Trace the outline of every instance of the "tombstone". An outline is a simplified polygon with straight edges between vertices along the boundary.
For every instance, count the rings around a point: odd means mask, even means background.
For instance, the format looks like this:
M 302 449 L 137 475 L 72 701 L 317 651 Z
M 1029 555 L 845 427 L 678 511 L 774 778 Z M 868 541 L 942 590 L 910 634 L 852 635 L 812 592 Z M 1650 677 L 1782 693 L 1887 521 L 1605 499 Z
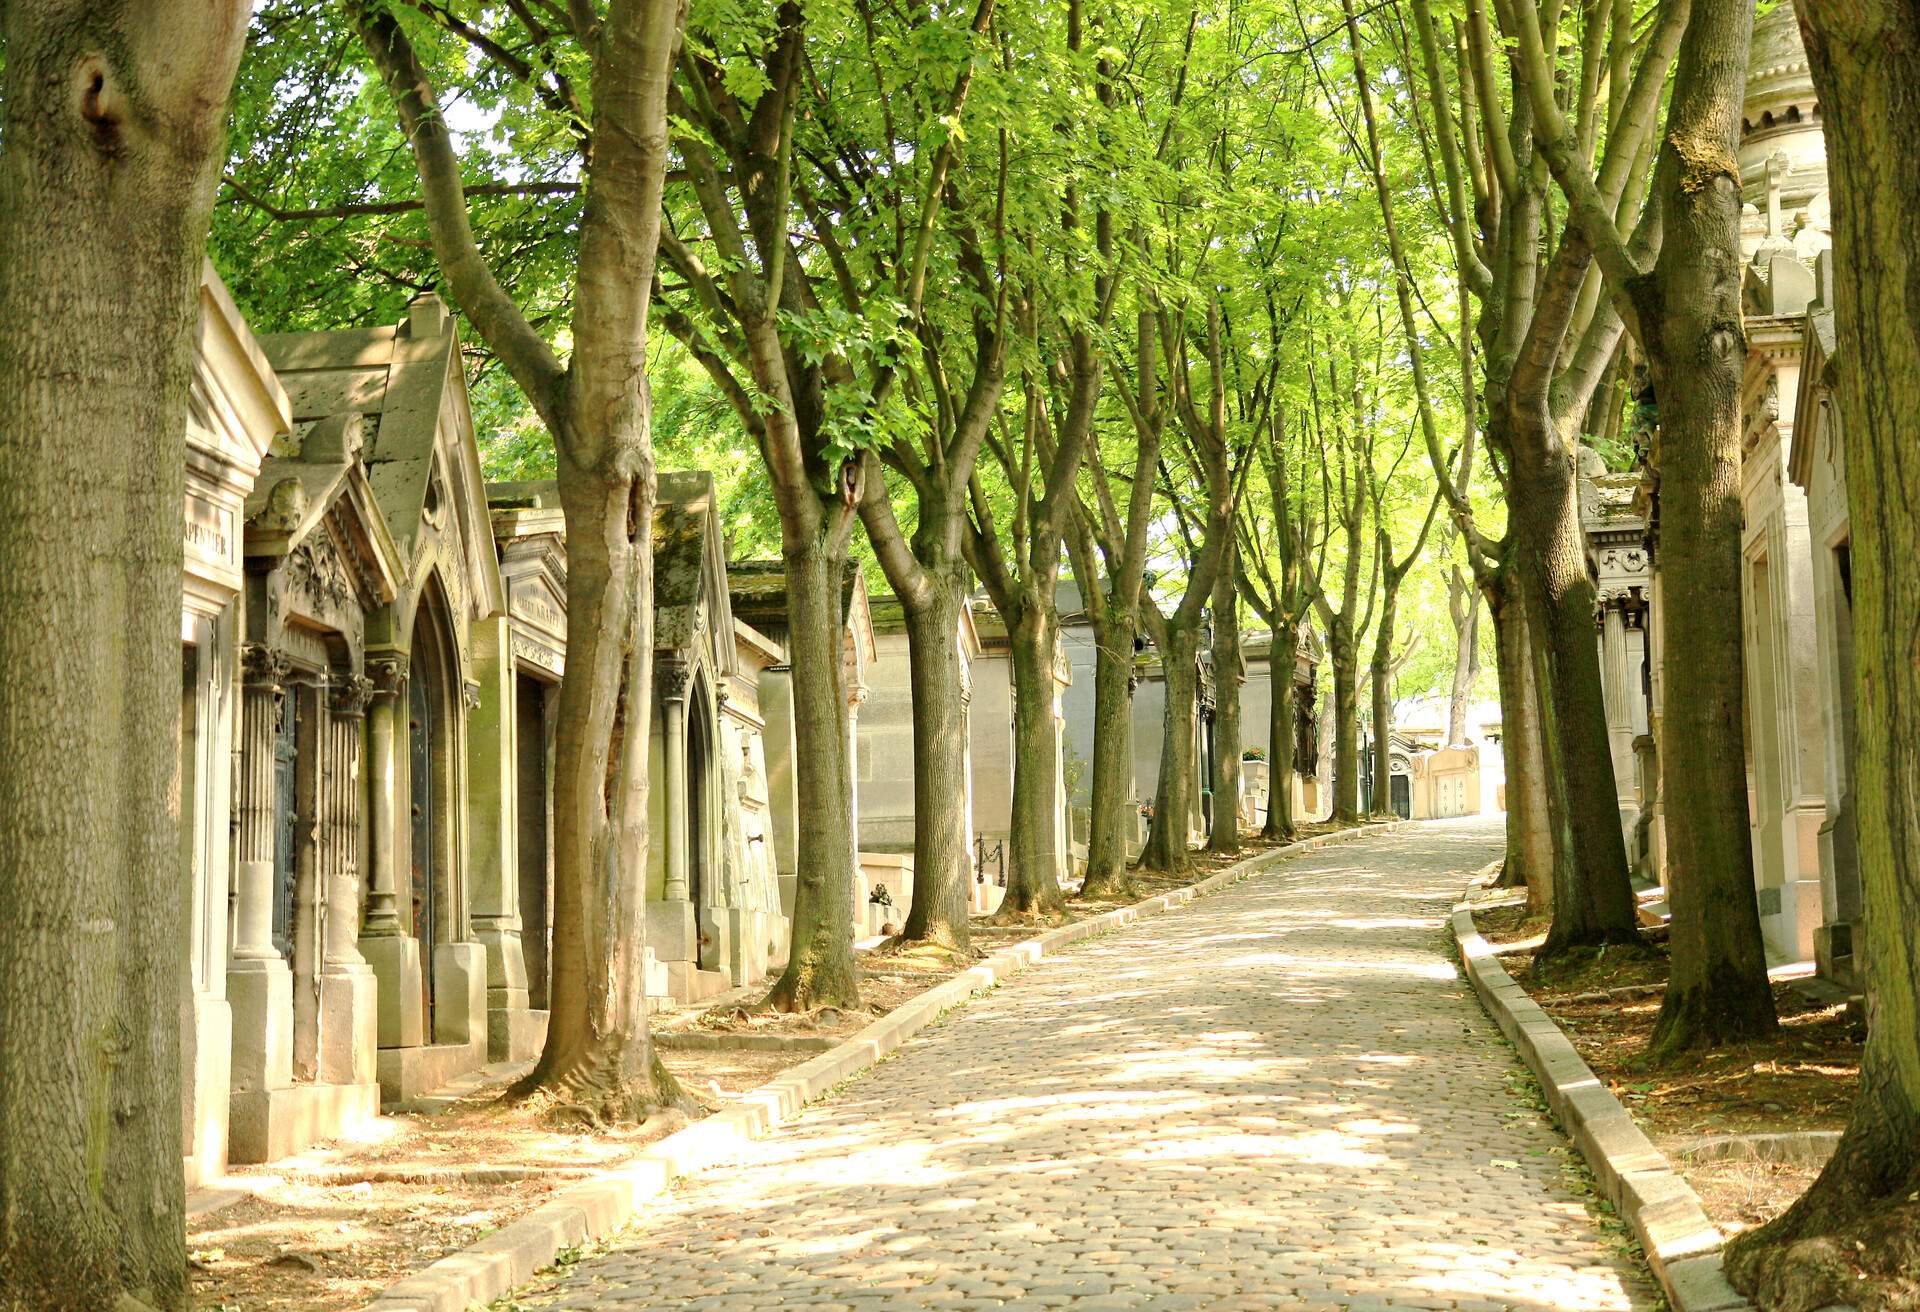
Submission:
M 271 336 L 262 340 L 301 421 L 348 413 L 362 416 L 368 480 L 398 554 L 394 599 L 366 617 L 365 666 L 371 685 L 363 760 L 368 781 L 365 852 L 366 892 L 359 947 L 378 980 L 377 1069 L 384 1101 L 408 1103 L 487 1061 L 488 962 L 471 922 L 476 877 L 470 859 L 469 714 L 481 704 L 476 661 L 480 626 L 505 610 L 454 319 L 436 295 L 416 297 L 397 326 Z
M 472 717 L 473 747 L 470 787 L 474 803 L 475 935 L 487 950 L 489 1054 L 493 1061 L 518 1061 L 536 1056 L 544 1044 L 550 996 L 551 910 L 553 903 L 553 756 L 559 692 L 567 648 L 567 560 L 563 516 L 554 482 L 488 485 L 492 528 L 507 605 L 505 614 L 481 623 L 477 655 L 482 702 Z
M 179 733 L 181 839 L 188 905 L 182 1008 L 182 1098 L 184 1174 L 189 1187 L 221 1175 L 227 1166 L 233 1029 L 228 983 L 232 787 L 244 586 L 242 535 L 245 501 L 274 439 L 286 433 L 292 424 L 286 395 L 211 262 L 203 267 L 186 437 L 181 714 Z
M 368 618 L 393 603 L 401 557 L 374 496 L 365 461 L 367 419 L 350 412 L 299 423 L 264 465 L 246 507 L 246 614 L 236 819 L 235 938 L 228 987 L 234 1006 L 232 1157 L 239 1162 L 266 1162 L 346 1132 L 378 1115 L 379 1097 L 376 1064 L 377 982 L 357 943 L 362 894 L 364 720 L 372 689 L 366 671 Z

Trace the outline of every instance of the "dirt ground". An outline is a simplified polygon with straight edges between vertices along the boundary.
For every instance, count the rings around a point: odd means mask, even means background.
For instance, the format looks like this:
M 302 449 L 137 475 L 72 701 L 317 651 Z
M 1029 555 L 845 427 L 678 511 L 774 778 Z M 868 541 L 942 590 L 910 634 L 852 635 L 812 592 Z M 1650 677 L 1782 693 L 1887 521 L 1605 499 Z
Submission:
M 1581 1054 L 1700 1195 L 1707 1214 L 1728 1234 L 1763 1224 L 1791 1204 L 1819 1174 L 1817 1165 L 1765 1161 L 1753 1156 L 1697 1161 L 1684 1151 L 1702 1137 L 1841 1129 L 1844 1125 L 1857 1083 L 1864 1031 L 1842 1005 L 1825 1006 L 1808 1000 L 1791 980 L 1773 985 L 1781 1029 L 1773 1038 L 1706 1053 L 1669 1068 L 1649 1070 L 1640 1062 L 1658 1014 L 1669 964 L 1664 944 L 1639 954 L 1615 952 L 1544 982 L 1534 977 L 1531 952 L 1548 928 L 1517 905 L 1475 909 L 1476 923 L 1489 941 L 1502 946 L 1501 963 L 1556 1020 Z
M 555 1129 L 534 1114 L 499 1103 L 499 1093 L 523 1068 L 489 1068 L 493 1078 L 440 1113 L 384 1115 L 360 1140 L 341 1140 L 267 1167 L 239 1168 L 202 1197 L 238 1196 L 187 1220 L 195 1306 L 205 1312 L 312 1312 L 359 1307 L 396 1281 L 531 1211 L 568 1184 L 620 1162 L 687 1122 L 674 1113 L 639 1128 L 593 1132 Z M 1002 926 L 974 919 L 972 956 L 964 960 L 912 952 L 871 951 L 860 954 L 862 1008 L 779 1016 L 753 1011 L 759 992 L 739 989 L 712 1006 L 671 1011 L 655 1016 L 655 1033 L 751 1033 L 842 1039 L 981 958 L 1049 927 L 1105 912 L 1122 903 L 1070 901 L 1068 915 Z M 662 1045 L 661 1058 L 695 1100 L 711 1112 L 817 1054 L 817 1047 L 776 1050 L 691 1050 Z M 1135 872 L 1136 894 L 1143 899 L 1197 881 L 1271 846 L 1250 839 L 1241 853 L 1225 858 L 1197 852 L 1194 872 L 1176 879 Z M 1307 826 L 1303 838 L 1332 828 Z

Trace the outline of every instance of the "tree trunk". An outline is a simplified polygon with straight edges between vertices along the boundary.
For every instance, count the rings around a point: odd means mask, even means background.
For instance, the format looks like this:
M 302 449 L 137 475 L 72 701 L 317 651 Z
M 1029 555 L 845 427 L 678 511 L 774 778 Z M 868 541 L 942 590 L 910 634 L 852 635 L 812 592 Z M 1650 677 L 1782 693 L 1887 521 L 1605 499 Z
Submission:
M 1352 638 L 1338 625 L 1330 626 L 1327 647 L 1332 671 L 1334 735 L 1333 768 L 1333 820 L 1345 824 L 1356 824 L 1362 819 L 1360 780 L 1357 655 Z
M 1188 845 L 1192 785 L 1196 778 L 1194 740 L 1197 709 L 1197 630 L 1171 620 L 1166 626 L 1166 643 L 1161 653 L 1166 696 L 1163 724 L 1163 742 L 1152 818 L 1141 867 L 1167 873 L 1183 873 L 1191 868 L 1192 860 Z
M 580 468 L 567 457 L 572 443 L 557 443 L 559 484 L 568 529 L 569 656 L 556 719 L 553 788 L 554 893 L 548 1030 L 541 1058 L 512 1093 L 547 1098 L 590 1123 L 637 1121 L 653 1110 L 685 1099 L 653 1051 L 646 1015 L 644 965 L 649 746 L 652 717 L 652 529 L 655 489 L 652 465 L 622 474 Z
M 1391 647 L 1395 626 L 1397 606 L 1396 590 L 1390 582 L 1385 590 L 1369 669 L 1372 719 L 1375 748 L 1372 763 L 1373 784 L 1370 811 L 1375 819 L 1397 818 L 1391 804 L 1391 742 L 1392 720 L 1391 693 Z
M 970 795 L 966 680 L 957 641 L 961 610 L 965 604 L 964 567 L 957 560 L 943 567 L 926 567 L 929 583 L 920 599 L 906 603 L 914 748 L 915 862 L 912 903 L 899 939 L 964 953 L 969 944 L 968 889 L 972 863 L 966 840 Z
M 1208 850 L 1219 855 L 1239 852 L 1239 801 L 1241 789 L 1242 730 L 1240 697 L 1242 656 L 1238 609 L 1236 544 L 1230 536 L 1222 555 L 1214 586 L 1212 662 L 1216 701 L 1214 743 L 1213 810 L 1210 819 Z
M 1480 608 L 1478 596 L 1460 575 L 1457 566 L 1450 577 L 1449 584 L 1457 639 L 1454 677 L 1449 702 L 1447 741 L 1448 746 L 1462 746 L 1468 743 L 1468 715 L 1473 686 L 1479 677 L 1481 666 L 1478 641 Z
M 1095 703 L 1090 794 L 1088 869 L 1080 894 L 1083 899 L 1117 899 L 1131 896 L 1134 890 L 1128 867 L 1127 838 L 1137 818 L 1133 797 L 1132 722 L 1135 681 L 1134 647 L 1135 631 L 1125 615 L 1110 609 L 1104 622 L 1096 626 Z M 1089 610 L 1105 603 L 1096 598 L 1089 603 Z
M 1920 135 L 1920 6 L 1913 0 L 1830 1 L 1802 8 L 1801 21 L 1825 120 L 1829 163 L 1835 188 L 1835 248 L 1839 383 L 1852 537 L 1856 720 L 1854 779 L 1864 916 L 1868 1033 L 1858 1094 L 1840 1147 L 1815 1183 L 1789 1211 L 1766 1227 L 1735 1238 L 1726 1265 L 1734 1285 L 1774 1312 L 1802 1312 L 1830 1305 L 1856 1306 L 1886 1283 L 1909 1295 L 1920 1260 L 1920 958 L 1913 931 L 1920 919 L 1920 750 L 1920 672 L 1914 660 L 1914 597 L 1920 593 L 1920 465 L 1920 342 L 1912 331 L 1919 253 L 1910 239 L 1913 214 L 1920 211 L 1920 156 L 1910 146 Z
M 1506 864 L 1502 882 L 1527 888 L 1529 915 L 1549 915 L 1554 904 L 1555 853 L 1540 721 L 1541 708 L 1534 677 L 1534 664 L 1524 605 L 1518 590 L 1503 582 L 1498 605 L 1490 596 L 1488 608 L 1493 624 L 1502 712 L 1502 744 L 1506 782 L 1507 831 Z
M 246 4 L 111 6 L 42 3 L 0 6 L 0 114 L 0 599 L 0 971 L 0 1302 L 13 1309 L 187 1307 L 183 1214 L 181 1071 L 183 993 L 188 988 L 179 777 L 184 451 L 199 288 L 226 103 L 246 24 Z M 199 659 L 233 661 L 231 646 Z
M 1002 914 L 1050 914 L 1063 909 L 1064 899 L 1058 880 L 1057 864 L 1065 835 L 1060 834 L 1058 728 L 1055 716 L 1055 671 L 1057 615 L 1052 606 L 1024 605 L 1021 623 L 1010 630 L 1014 693 L 1013 789 L 1010 845 L 1011 859 Z
M 1555 436 L 1546 458 L 1515 461 L 1509 504 L 1516 556 L 1534 651 L 1536 686 L 1545 688 L 1540 725 L 1550 815 L 1557 827 L 1553 924 L 1536 961 L 1553 959 L 1577 948 L 1640 941 L 1612 770 L 1594 624 L 1596 593 L 1586 564 L 1572 460 Z
M 1268 777 L 1266 818 L 1261 837 L 1269 841 L 1280 842 L 1293 840 L 1297 832 L 1292 811 L 1292 786 L 1295 769 L 1294 740 L 1297 700 L 1294 676 L 1298 659 L 1298 625 L 1289 625 L 1271 635 L 1269 650 L 1270 710 L 1268 733 Z
M 1648 1050 L 1658 1063 L 1694 1049 L 1768 1035 L 1777 1027 L 1753 878 L 1744 755 L 1742 595 L 1741 399 L 1746 353 L 1741 323 L 1740 180 L 1732 159 L 1738 144 L 1753 13 L 1751 0 L 1697 0 L 1681 49 L 1666 139 L 1656 176 L 1665 215 L 1665 238 L 1653 277 L 1635 285 L 1642 337 L 1662 411 L 1658 444 L 1666 709 L 1660 768 L 1667 813 L 1671 972 Z M 1696 142 L 1712 164 L 1677 154 L 1674 141 Z
M 795 774 L 799 814 L 809 821 L 798 826 L 795 894 L 789 960 L 763 1005 L 778 1011 L 803 1011 L 826 1005 L 851 1008 L 859 1005 L 858 976 L 853 955 L 853 883 L 856 860 L 847 691 L 842 683 L 845 554 L 831 550 L 820 538 L 798 529 L 785 533 L 785 561 L 796 762 Z

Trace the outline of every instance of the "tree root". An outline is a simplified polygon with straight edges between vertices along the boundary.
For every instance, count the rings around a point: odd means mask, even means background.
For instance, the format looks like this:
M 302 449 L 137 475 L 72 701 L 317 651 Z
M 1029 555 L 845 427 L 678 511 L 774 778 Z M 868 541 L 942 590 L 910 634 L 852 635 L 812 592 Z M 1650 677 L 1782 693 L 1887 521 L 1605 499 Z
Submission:
M 1907 1312 L 1920 1307 L 1920 1192 L 1910 1190 L 1891 1199 L 1857 1200 L 1849 1207 L 1839 1187 L 1825 1188 L 1832 1167 L 1791 1210 L 1765 1227 L 1736 1237 L 1726 1250 L 1725 1269 L 1730 1282 L 1768 1312 L 1814 1312 L 1831 1308 L 1856 1309 L 1860 1312 Z
M 1091 875 L 1087 876 L 1074 900 L 1083 902 L 1090 901 L 1130 901 L 1138 898 L 1138 888 L 1126 873 L 1119 874 Z

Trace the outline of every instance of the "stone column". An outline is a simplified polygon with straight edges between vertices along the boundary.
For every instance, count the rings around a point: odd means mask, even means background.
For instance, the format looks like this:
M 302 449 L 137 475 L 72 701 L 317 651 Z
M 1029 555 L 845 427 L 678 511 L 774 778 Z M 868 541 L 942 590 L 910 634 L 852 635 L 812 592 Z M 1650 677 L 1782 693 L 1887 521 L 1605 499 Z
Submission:
M 376 1080 L 376 1046 L 378 1019 L 378 979 L 357 946 L 361 923 L 360 834 L 361 748 L 367 707 L 374 691 L 372 681 L 358 674 L 337 674 L 330 687 L 329 709 L 322 747 L 320 817 L 324 895 L 318 1079 L 327 1084 L 372 1085 Z
M 1601 659 L 1604 699 L 1611 759 L 1616 785 L 1616 795 L 1625 841 L 1631 846 L 1638 815 L 1638 789 L 1635 774 L 1633 700 L 1640 695 L 1636 680 L 1631 677 L 1624 611 L 1619 597 L 1603 596 L 1601 618 Z
M 233 1017 L 232 1090 L 236 1095 L 289 1087 L 292 1082 L 292 972 L 272 939 L 276 814 L 274 742 L 285 707 L 285 681 L 291 667 L 283 653 L 265 644 L 247 644 L 242 650 L 243 677 L 237 797 L 234 806 L 237 828 L 235 941 L 228 969 L 228 991 Z
M 397 906 L 396 829 L 398 810 L 399 698 L 405 683 L 407 660 L 404 654 L 391 653 L 367 659 L 372 693 L 368 715 L 368 774 L 370 883 L 364 937 L 380 937 L 404 933 Z
M 677 998 L 692 997 L 690 972 L 699 959 L 697 917 L 690 895 L 686 706 L 691 670 L 681 661 L 661 661 L 655 671 L 655 694 L 661 709 L 664 790 L 663 805 L 663 884 L 661 901 L 648 904 L 647 937 L 657 959 L 667 966 L 670 993 Z
M 665 790 L 665 901 L 689 901 L 688 768 L 687 703 L 688 667 L 677 663 L 663 663 L 656 674 L 662 708 Z
M 378 979 L 377 1042 L 380 1048 L 418 1047 L 425 1041 L 425 1005 L 419 945 L 399 913 L 397 827 L 399 819 L 398 772 L 404 722 L 400 702 L 406 684 L 407 658 L 404 653 L 386 652 L 366 658 L 371 698 L 367 713 L 367 770 L 369 885 L 365 923 L 361 930 L 360 951 Z

